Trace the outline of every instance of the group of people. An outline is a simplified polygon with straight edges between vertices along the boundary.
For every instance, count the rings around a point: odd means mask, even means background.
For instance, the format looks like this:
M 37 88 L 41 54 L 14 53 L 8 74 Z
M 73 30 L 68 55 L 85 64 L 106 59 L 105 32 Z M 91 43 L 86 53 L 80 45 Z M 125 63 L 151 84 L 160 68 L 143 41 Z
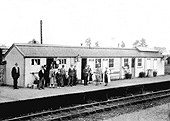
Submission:
M 47 71 L 47 67 L 46 65 L 42 66 L 39 72 L 38 73 L 39 78 L 36 77 L 34 73 L 32 73 L 35 78 L 34 83 L 35 84 L 37 84 L 37 88 L 40 89 L 44 89 L 45 87 L 56 88 L 54 87 L 60 88 L 64 86 L 73 86 L 77 85 L 78 82 L 77 77 L 77 71 L 76 66 L 75 66 L 71 64 L 71 65 L 67 72 L 63 64 L 61 69 L 60 67 L 59 69 L 58 65 L 52 64 L 49 71 L 49 68 Z M 109 71 L 107 67 L 103 74 L 99 64 L 95 72 L 92 72 L 92 71 L 89 65 L 86 65 L 84 69 L 83 70 L 83 76 L 84 84 L 85 86 L 89 84 L 90 82 L 94 80 L 96 81 L 96 85 L 101 84 L 101 83 L 103 80 L 104 77 L 104 81 L 106 87 L 108 83 L 108 79 Z M 12 69 L 12 71 L 11 71 L 14 84 L 14 89 L 18 89 L 17 85 L 18 81 L 17 81 L 20 76 L 20 72 L 17 62 L 14 67 Z M 94 78 L 96 79 L 93 79 Z
M 87 64 L 83 70 L 84 81 L 84 85 L 88 85 L 88 83 L 91 83 L 89 82 L 95 80 L 96 81 L 96 85 L 98 85 L 102 83 L 103 81 L 103 77 L 104 79 L 105 86 L 109 85 L 108 84 L 109 76 L 109 71 L 107 67 L 106 68 L 104 72 L 103 74 L 103 72 L 100 66 L 101 65 L 97 65 L 96 71 L 94 72 L 93 73 L 89 65 L 88 66 Z
M 56 88 L 60 88 L 66 86 L 73 86 L 77 84 L 77 73 L 76 66 L 71 65 L 71 66 L 68 71 L 68 74 L 67 71 L 65 69 L 64 65 L 62 65 L 62 68 L 60 68 L 56 65 L 51 65 L 49 72 L 46 68 L 46 66 L 42 66 L 40 71 L 38 72 L 39 80 L 37 85 L 38 89 L 44 89 L 44 87 Z

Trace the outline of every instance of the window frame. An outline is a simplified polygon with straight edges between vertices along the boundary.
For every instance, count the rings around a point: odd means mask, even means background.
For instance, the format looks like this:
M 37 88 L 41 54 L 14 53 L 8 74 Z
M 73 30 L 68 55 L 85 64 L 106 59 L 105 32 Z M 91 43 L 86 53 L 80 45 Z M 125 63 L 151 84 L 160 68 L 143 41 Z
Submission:
M 33 66 L 37 66 L 41 64 L 41 59 L 39 58 L 32 58 L 31 61 L 31 65 Z
M 115 59 L 113 58 L 109 58 L 109 68 L 114 68 L 115 66 Z M 112 60 L 112 61 L 111 62 L 111 60 Z M 110 66 L 111 65 L 113 66 Z
M 129 59 L 128 58 L 124 58 L 124 67 L 125 66 L 129 65 Z M 125 61 L 126 59 L 127 61 L 126 63 Z
M 66 58 L 58 58 L 59 64 L 63 64 L 61 65 L 67 64 L 67 62 Z
M 137 65 L 138 67 L 142 67 L 142 58 L 138 58 Z M 141 61 L 140 62 L 140 60 L 141 60 Z
M 97 65 L 100 64 L 100 67 L 102 67 L 101 63 L 102 59 L 100 58 L 96 58 L 95 61 L 95 68 L 97 68 Z M 98 61 L 99 63 L 97 63 Z M 100 61 L 101 62 L 99 62 L 99 61 Z

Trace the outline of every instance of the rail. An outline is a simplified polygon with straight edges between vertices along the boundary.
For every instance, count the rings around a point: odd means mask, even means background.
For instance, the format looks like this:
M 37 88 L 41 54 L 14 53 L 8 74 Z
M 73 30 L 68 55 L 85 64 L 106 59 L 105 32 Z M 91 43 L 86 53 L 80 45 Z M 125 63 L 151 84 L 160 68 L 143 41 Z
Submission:
M 161 91 L 154 92 L 150 92 L 150 93 L 134 95 L 126 97 L 104 101 L 100 102 L 96 102 L 88 104 L 79 105 L 72 107 L 63 108 L 55 110 L 47 111 L 39 113 L 27 115 L 25 116 L 17 117 L 9 119 L 6 120 L 11 121 L 17 121 L 26 120 L 30 120 L 34 118 L 37 120 L 42 120 L 42 118 L 47 120 L 50 121 L 57 121 L 57 120 L 61 121 L 63 120 L 76 118 L 82 116 L 84 116 L 96 113 L 107 111 L 115 109 L 126 106 L 137 104 L 144 102 L 149 101 L 166 97 L 169 97 L 170 95 L 170 89 Z

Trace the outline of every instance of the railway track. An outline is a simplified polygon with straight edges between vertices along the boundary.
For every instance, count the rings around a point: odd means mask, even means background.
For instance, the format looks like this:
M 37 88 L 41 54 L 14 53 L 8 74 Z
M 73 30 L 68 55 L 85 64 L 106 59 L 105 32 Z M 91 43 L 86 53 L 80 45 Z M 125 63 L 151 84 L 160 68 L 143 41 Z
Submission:
M 47 111 L 39 113 L 22 116 L 4 120 L 4 121 L 8 120 L 9 121 L 43 121 L 41 120 L 50 121 L 59 121 L 71 119 L 80 117 L 81 116 L 86 116 L 92 114 L 108 111 L 118 108 L 131 105 L 139 104 L 145 102 L 163 98 L 168 97 L 170 96 L 170 89 L 168 90 L 159 91 L 155 92 L 152 92 L 144 94 L 132 95 L 133 96 L 124 97 L 116 99 L 109 100 L 100 102 L 96 102 L 88 104 L 79 105 L 72 107 L 63 108 L 55 110 Z

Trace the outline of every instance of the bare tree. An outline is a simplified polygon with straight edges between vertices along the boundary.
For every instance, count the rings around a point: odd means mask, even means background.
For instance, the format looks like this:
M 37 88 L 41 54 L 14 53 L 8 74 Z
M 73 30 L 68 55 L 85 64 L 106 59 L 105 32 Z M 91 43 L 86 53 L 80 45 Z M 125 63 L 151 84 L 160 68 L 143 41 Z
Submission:
M 95 47 L 99 47 L 99 41 L 98 41 L 96 42 L 95 43 Z
M 139 45 L 142 47 L 147 47 L 148 46 L 145 39 L 143 37 L 140 41 L 141 44 Z
M 158 50 L 160 53 L 167 52 L 167 51 L 166 47 L 154 47 L 154 49 Z
M 87 47 L 91 48 L 89 47 L 91 47 L 91 39 L 89 38 L 87 38 L 85 42 Z
M 124 48 L 125 46 L 125 44 L 122 40 L 121 45 L 121 47 Z
M 141 40 L 137 40 L 133 43 L 133 47 L 147 47 L 148 46 L 145 39 L 143 37 Z

